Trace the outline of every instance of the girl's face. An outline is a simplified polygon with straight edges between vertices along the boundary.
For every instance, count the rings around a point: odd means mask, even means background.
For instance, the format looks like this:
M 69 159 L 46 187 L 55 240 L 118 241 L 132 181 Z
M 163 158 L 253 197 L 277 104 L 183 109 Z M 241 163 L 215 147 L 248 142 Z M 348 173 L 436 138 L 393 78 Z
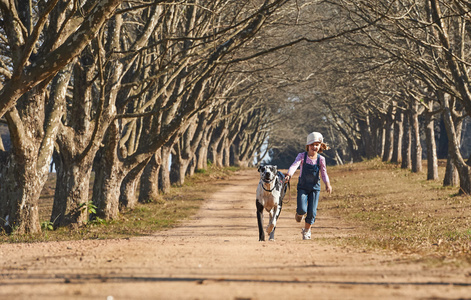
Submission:
M 320 148 L 321 143 L 320 142 L 317 142 L 313 143 L 309 145 L 308 146 L 309 151 L 316 152 L 318 152 Z

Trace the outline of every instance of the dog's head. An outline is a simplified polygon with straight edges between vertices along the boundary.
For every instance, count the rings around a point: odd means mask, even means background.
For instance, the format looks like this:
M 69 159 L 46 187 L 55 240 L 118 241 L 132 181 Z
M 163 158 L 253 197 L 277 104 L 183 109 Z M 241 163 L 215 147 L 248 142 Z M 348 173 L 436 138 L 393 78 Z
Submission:
M 259 165 L 258 170 L 260 173 L 260 177 L 263 181 L 268 183 L 274 180 L 277 174 L 277 166 L 271 165 L 268 165 L 264 166 L 260 166 Z

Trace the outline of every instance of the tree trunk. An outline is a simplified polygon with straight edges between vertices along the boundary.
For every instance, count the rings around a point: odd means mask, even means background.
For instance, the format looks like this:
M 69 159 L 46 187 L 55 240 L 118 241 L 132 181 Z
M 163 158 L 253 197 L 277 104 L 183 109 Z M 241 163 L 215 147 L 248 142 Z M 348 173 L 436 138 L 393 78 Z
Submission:
M 224 134 L 224 124 L 221 124 L 212 132 L 211 139 L 209 146 L 209 152 L 211 157 L 212 163 L 214 166 L 222 166 L 222 162 L 218 165 L 218 163 L 222 160 L 218 156 L 219 153 L 218 148 L 222 138 L 223 138 Z
M 437 149 L 437 155 L 438 159 L 444 159 L 448 157 L 448 153 L 449 145 L 448 139 L 445 126 L 442 115 L 440 117 L 439 135 Z
M 88 212 L 87 205 L 89 198 L 90 179 L 92 167 L 92 163 L 91 159 L 84 161 L 79 161 L 66 159 L 59 154 L 55 154 L 54 162 L 56 165 L 56 172 L 57 176 L 53 207 L 50 221 L 54 223 L 54 227 L 65 226 L 74 223 L 82 224 L 88 222 Z
M 443 115 L 445 123 L 447 133 L 449 141 L 451 145 L 449 149 L 449 153 L 454 164 L 458 171 L 460 180 L 460 193 L 471 194 L 471 178 L 470 173 L 471 169 L 466 163 L 462 157 L 460 151 L 460 145 L 459 138 L 455 129 L 452 113 L 449 100 L 447 96 L 442 95 L 440 100 L 443 110 Z
M 205 130 L 204 131 L 202 139 L 198 147 L 196 154 L 197 163 L 196 168 L 198 170 L 202 170 L 207 169 L 208 155 L 208 149 L 210 141 L 210 140 L 213 130 L 212 126 L 206 126 Z
M 159 199 L 159 174 L 161 166 L 161 149 L 159 149 L 154 155 L 145 168 L 141 177 L 140 185 L 139 202 L 142 203 L 148 203 L 156 201 Z
M 222 148 L 223 166 L 225 167 L 229 167 L 230 165 L 230 152 L 231 144 L 230 142 L 226 137 L 223 142 L 223 150 Z
M 203 112 L 190 120 L 190 123 L 187 127 L 184 132 L 179 139 L 176 149 L 176 156 L 178 156 L 178 166 L 176 165 L 174 169 L 175 179 L 178 185 L 183 185 L 185 180 L 186 175 L 192 175 L 194 172 L 194 167 L 190 167 L 192 162 L 195 158 L 195 153 L 203 137 L 204 132 L 207 124 L 207 113 Z
M 184 184 L 186 175 L 190 161 L 178 159 L 172 161 L 172 167 L 170 173 L 171 173 L 172 183 L 179 185 L 177 186 L 181 186 Z
M 196 169 L 195 159 L 197 158 L 195 156 L 190 162 L 188 166 L 186 174 L 188 177 L 192 177 L 195 173 Z
M 97 209 L 96 216 L 106 220 L 109 220 L 117 218 L 119 211 L 119 200 L 121 183 L 125 177 L 121 170 L 117 169 L 115 164 L 102 163 L 96 174 L 93 190 L 93 202 Z
M 240 137 L 237 137 L 231 146 L 233 161 L 232 159 L 232 164 L 237 167 L 244 167 L 241 165 L 245 163 L 246 162 L 242 162 L 240 158 L 241 155 L 240 150 L 240 143 L 241 145 Z
M 5 220 L 4 227 L 7 232 L 15 231 L 20 234 L 40 232 L 39 215 L 38 210 L 40 194 L 48 178 L 50 164 L 60 120 L 63 114 L 63 101 L 66 93 L 60 93 L 61 87 L 66 86 L 70 77 L 65 70 L 63 76 L 58 76 L 52 84 L 49 106 L 46 113 L 46 91 L 49 80 L 32 89 L 21 97 L 16 106 L 10 109 L 5 116 L 9 127 L 12 149 L 0 175 L 0 217 Z
M 342 159 L 337 149 L 334 149 L 335 157 L 336 165 L 342 165 L 344 164 Z
M 248 135 L 246 134 L 240 134 L 240 139 L 239 146 L 237 151 L 239 154 L 239 164 L 242 166 L 250 166 L 253 164 L 254 158 L 255 153 L 261 153 L 260 149 L 266 140 L 267 140 L 268 134 L 267 132 L 254 131 L 253 133 Z M 261 154 L 257 161 L 264 160 Z
M 411 137 L 410 116 L 407 112 L 404 114 L 403 123 L 403 132 L 402 153 L 402 157 L 401 168 L 404 169 L 411 169 L 412 165 L 411 158 L 411 142 L 412 144 Z
M 379 134 L 378 145 L 378 152 L 380 157 L 382 157 L 384 156 L 385 148 L 385 143 L 386 137 L 385 139 L 386 132 L 385 128 L 379 128 L 378 130 Z
M 420 137 L 420 132 L 418 116 L 419 116 L 419 109 L 418 104 L 415 100 L 411 100 L 410 107 L 411 114 L 410 115 L 410 119 L 411 133 L 412 139 L 411 152 L 412 172 L 417 173 L 422 172 L 422 149 Z
M 384 151 L 382 159 L 384 161 L 390 161 L 392 157 L 393 150 L 394 130 L 394 125 L 395 103 L 392 103 L 389 108 L 386 116 L 385 133 L 385 142 Z
M 374 139 L 372 135 L 372 131 L 370 123 L 370 117 L 366 115 L 365 120 L 359 119 L 358 121 L 360 132 L 361 139 L 363 147 L 361 148 L 365 149 L 365 157 L 368 159 L 374 158 L 376 156 L 375 145 Z
M 248 168 L 249 166 L 249 161 L 247 160 L 240 160 L 238 165 L 236 166 L 239 167 L 244 168 Z
M 451 154 L 453 150 L 453 144 L 448 137 L 446 139 L 448 142 L 448 150 L 446 151 L 448 154 L 444 179 L 443 182 L 443 186 L 459 186 L 460 182 L 460 178 L 458 170 L 455 165 L 453 161 L 453 157 Z M 462 118 L 456 118 L 452 117 L 453 122 L 455 131 L 457 138 L 456 143 L 458 143 L 458 147 L 461 147 L 461 140 L 457 137 L 461 137 L 462 127 Z M 446 126 L 443 120 L 444 130 L 446 131 Z M 442 133 L 447 137 L 447 132 Z
M 170 163 L 171 145 L 165 144 L 167 145 L 163 146 L 161 151 L 162 163 L 160 170 L 160 176 L 159 174 L 160 182 L 160 187 L 159 185 L 160 190 L 164 193 L 168 193 L 170 190 L 171 184 L 169 167 Z
M 208 151 L 207 145 L 201 144 L 197 151 L 196 158 L 197 163 L 196 164 L 196 169 L 199 170 L 203 170 L 207 169 Z
M 12 153 L 7 159 L 3 166 L 2 175 L 0 179 L 0 212 L 2 219 L 2 226 L 7 233 L 15 232 L 20 234 L 27 233 L 37 233 L 41 231 L 39 219 L 38 206 L 40 194 L 44 183 L 42 179 L 37 177 L 36 166 L 36 162 L 26 157 L 18 161 L 17 156 Z M 30 150 L 35 149 L 32 144 Z M 26 156 L 32 156 L 32 153 Z
M 106 110 L 101 113 L 99 127 L 92 126 L 91 121 L 94 110 L 92 87 L 90 83 L 94 78 L 96 69 L 93 64 L 87 64 L 89 60 L 88 54 L 83 54 L 73 66 L 73 102 L 67 107 L 68 111 L 56 141 L 58 150 L 54 157 L 57 175 L 56 190 L 52 212 L 50 220 L 56 226 L 64 226 L 74 223 L 84 223 L 88 221 L 88 204 L 90 200 L 90 194 L 89 189 L 93 163 L 107 127 L 114 117 L 113 112 Z
M 434 129 L 434 122 L 433 117 L 430 112 L 426 113 L 425 120 L 426 145 L 427 147 L 427 180 L 438 180 L 438 160 L 437 158 L 436 147 Z
M 95 167 L 95 180 L 93 188 L 93 202 L 97 209 L 97 216 L 106 220 L 114 219 L 118 216 L 119 210 L 119 205 L 120 187 L 125 175 L 119 166 L 119 159 L 117 154 L 118 138 L 118 125 L 116 120 L 109 127 L 104 140 L 105 147 L 101 151 L 101 159 L 98 160 Z
M 391 162 L 395 163 L 399 163 L 402 162 L 402 151 L 403 129 L 403 113 L 399 110 L 396 114 L 396 118 L 394 124 L 394 137 L 393 142 L 394 142 L 392 155 Z
M 138 201 L 136 194 L 137 189 L 139 185 L 141 176 L 145 168 L 149 161 L 153 157 L 149 157 L 149 158 L 143 161 L 130 171 L 126 175 L 121 184 L 120 191 L 119 206 L 121 211 L 125 208 L 131 209 L 134 208 Z
M 185 181 L 185 177 L 191 160 L 185 157 L 183 157 L 182 149 L 178 146 L 177 145 L 174 149 L 174 154 L 172 154 L 172 162 L 170 172 L 170 179 L 172 184 L 178 184 L 176 185 L 181 186 L 183 185 Z
M 178 146 L 178 142 L 174 147 L 172 153 L 172 157 L 170 169 L 170 180 L 171 184 L 174 184 L 181 185 L 180 183 L 182 179 L 181 178 L 181 163 L 180 159 L 181 157 L 179 144 Z
M 373 147 L 373 157 L 382 157 L 382 145 L 381 147 L 382 136 L 381 132 L 383 127 L 381 118 L 373 117 L 371 116 L 369 120 L 370 120 L 370 133 L 372 138 L 371 143 L 371 147 Z M 339 158 L 341 158 L 340 153 L 339 154 Z
M 375 153 L 375 157 L 382 157 L 383 155 L 384 149 L 383 130 L 384 124 L 383 126 L 383 121 L 380 117 L 375 117 L 371 124 L 373 140 L 373 145 Z
M 224 167 L 224 160 L 225 158 L 224 154 L 225 146 L 226 146 L 225 141 L 227 137 L 228 130 L 225 128 L 222 133 L 218 143 L 215 148 L 216 156 L 215 161 L 213 162 L 216 167 Z
M 447 159 L 446 163 L 445 176 L 444 174 L 443 186 L 458 186 L 460 181 L 459 180 L 459 175 L 458 171 L 453 162 L 453 160 L 451 156 L 450 155 Z

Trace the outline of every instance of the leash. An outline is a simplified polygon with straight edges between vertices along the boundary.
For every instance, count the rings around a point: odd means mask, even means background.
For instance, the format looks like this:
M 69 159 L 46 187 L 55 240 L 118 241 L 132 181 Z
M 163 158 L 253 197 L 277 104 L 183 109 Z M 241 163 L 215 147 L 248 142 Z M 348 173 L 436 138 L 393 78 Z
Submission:
M 283 201 L 284 200 L 284 196 L 283 198 L 282 203 L 285 204 L 289 203 L 291 199 L 291 192 L 290 185 L 290 181 L 285 179 L 283 183 L 283 191 L 287 184 L 288 186 L 288 201 Z
M 279 181 L 278 177 L 275 177 L 274 180 L 268 182 L 262 179 L 259 181 L 264 182 L 261 184 L 263 189 L 264 190 L 271 193 L 276 187 L 276 182 L 277 178 Z M 288 201 L 282 201 L 283 204 L 289 203 L 291 199 L 291 194 L 290 183 L 285 177 L 282 182 L 282 192 L 285 188 L 287 184 L 288 186 L 289 191 L 288 196 Z M 266 183 L 271 184 L 272 181 L 275 181 L 275 183 L 272 189 L 267 189 L 265 188 L 263 183 Z M 284 197 L 283 198 L 284 200 Z

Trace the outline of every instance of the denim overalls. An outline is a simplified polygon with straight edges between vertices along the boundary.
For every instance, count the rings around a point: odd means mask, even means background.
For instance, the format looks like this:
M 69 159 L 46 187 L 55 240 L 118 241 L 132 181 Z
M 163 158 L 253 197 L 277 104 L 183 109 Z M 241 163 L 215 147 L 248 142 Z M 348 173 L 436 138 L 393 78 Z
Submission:
M 319 197 L 321 187 L 320 180 L 320 156 L 318 153 L 317 161 L 316 165 L 312 165 L 305 163 L 308 155 L 305 151 L 304 158 L 302 168 L 302 172 L 298 182 L 297 189 L 297 215 L 303 215 L 307 213 L 305 220 L 306 223 L 313 224 L 316 216 Z

